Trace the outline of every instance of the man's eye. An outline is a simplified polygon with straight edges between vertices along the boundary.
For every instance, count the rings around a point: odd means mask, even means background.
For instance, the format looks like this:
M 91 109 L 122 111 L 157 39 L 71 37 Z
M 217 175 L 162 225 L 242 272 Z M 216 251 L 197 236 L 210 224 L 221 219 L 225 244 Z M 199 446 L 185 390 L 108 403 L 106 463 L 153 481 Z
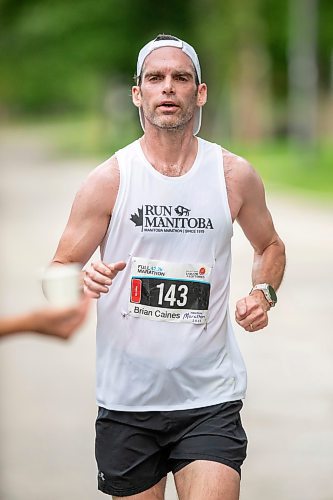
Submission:
M 185 81 L 183 82 L 187 81 L 187 77 L 179 75 L 178 77 L 177 75 L 177 79 L 180 81 Z
M 157 76 L 151 76 L 150 78 L 149 76 L 149 81 L 156 81 L 160 80 L 161 77 Z

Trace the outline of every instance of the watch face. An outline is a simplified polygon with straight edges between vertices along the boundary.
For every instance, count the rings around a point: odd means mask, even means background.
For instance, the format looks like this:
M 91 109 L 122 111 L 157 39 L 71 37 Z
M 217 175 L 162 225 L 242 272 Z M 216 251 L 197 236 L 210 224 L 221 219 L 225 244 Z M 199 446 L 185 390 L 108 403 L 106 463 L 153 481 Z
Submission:
M 277 297 L 276 293 L 274 289 L 271 285 L 268 285 L 268 291 L 270 295 L 273 302 L 277 302 Z

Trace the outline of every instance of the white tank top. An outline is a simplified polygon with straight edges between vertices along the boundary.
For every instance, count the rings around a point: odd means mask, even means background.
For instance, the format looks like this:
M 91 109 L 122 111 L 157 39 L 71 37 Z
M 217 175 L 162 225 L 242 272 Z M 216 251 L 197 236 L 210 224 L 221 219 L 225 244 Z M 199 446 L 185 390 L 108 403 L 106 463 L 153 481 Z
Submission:
M 123 260 L 127 262 L 125 270 L 118 273 L 109 291 L 98 300 L 97 340 L 97 404 L 108 409 L 130 411 L 170 410 L 202 407 L 243 398 L 246 390 L 246 370 L 234 336 L 228 309 L 231 251 L 232 224 L 225 185 L 222 150 L 220 146 L 198 138 L 198 152 L 192 168 L 183 176 L 173 177 L 162 175 L 145 158 L 139 140 L 116 152 L 120 173 L 120 186 L 109 228 L 101 248 L 101 259 L 107 263 Z

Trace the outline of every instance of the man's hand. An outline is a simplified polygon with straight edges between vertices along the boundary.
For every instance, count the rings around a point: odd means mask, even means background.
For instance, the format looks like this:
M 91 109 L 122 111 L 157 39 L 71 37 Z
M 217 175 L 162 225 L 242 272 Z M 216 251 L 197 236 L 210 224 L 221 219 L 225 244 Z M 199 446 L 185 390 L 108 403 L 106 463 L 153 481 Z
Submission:
M 235 318 L 237 323 L 247 331 L 252 332 L 257 331 L 266 327 L 268 323 L 268 315 L 267 313 L 270 308 L 270 306 L 260 290 L 256 290 L 250 295 L 239 300 L 236 304 Z
M 126 263 L 122 261 L 110 264 L 106 264 L 101 261 L 94 262 L 96 263 L 91 263 L 89 267 L 86 271 L 83 279 L 84 285 L 84 292 L 89 296 L 93 298 L 99 298 L 102 293 L 106 293 L 108 292 L 114 278 L 115 278 L 119 271 L 121 271 L 126 267 Z

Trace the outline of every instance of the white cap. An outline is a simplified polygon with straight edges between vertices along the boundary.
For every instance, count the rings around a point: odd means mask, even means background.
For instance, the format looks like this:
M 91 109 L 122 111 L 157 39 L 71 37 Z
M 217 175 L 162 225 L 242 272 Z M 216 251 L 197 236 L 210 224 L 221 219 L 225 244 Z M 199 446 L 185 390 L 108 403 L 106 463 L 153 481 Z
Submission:
M 191 60 L 195 68 L 199 83 L 201 83 L 201 72 L 199 60 L 197 55 L 193 47 L 187 43 L 177 38 L 178 39 L 153 40 L 146 44 L 140 51 L 138 56 L 137 65 L 137 70 L 136 75 L 138 79 L 140 77 L 144 62 L 147 56 L 154 50 L 164 47 L 171 47 L 180 48 Z M 202 107 L 197 107 L 193 129 L 194 136 L 199 132 L 201 125 L 202 111 Z M 139 114 L 141 126 L 145 131 L 144 124 L 144 117 L 143 112 L 141 106 L 139 109 Z

